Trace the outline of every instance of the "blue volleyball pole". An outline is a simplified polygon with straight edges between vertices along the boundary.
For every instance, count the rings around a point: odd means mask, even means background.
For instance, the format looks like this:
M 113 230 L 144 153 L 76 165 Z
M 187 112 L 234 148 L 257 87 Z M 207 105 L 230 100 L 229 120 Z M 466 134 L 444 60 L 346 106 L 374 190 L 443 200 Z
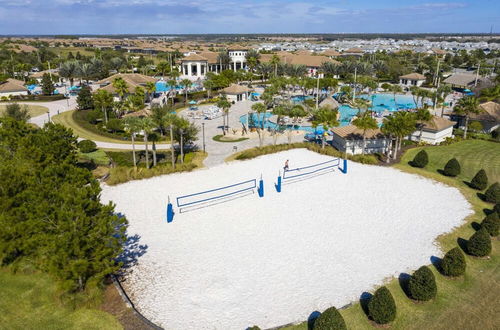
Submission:
M 347 159 L 343 159 L 343 168 L 341 169 L 342 173 L 347 174 Z
M 281 171 L 279 171 L 279 173 L 277 181 L 276 189 L 279 194 L 281 191 L 282 179 L 281 175 Z
M 168 196 L 167 213 L 167 223 L 171 223 L 173 221 L 174 215 L 175 214 L 173 210 L 173 206 L 170 201 L 170 197 Z
M 264 197 L 264 183 L 262 178 L 262 174 L 259 182 L 259 184 L 258 193 L 260 198 Z

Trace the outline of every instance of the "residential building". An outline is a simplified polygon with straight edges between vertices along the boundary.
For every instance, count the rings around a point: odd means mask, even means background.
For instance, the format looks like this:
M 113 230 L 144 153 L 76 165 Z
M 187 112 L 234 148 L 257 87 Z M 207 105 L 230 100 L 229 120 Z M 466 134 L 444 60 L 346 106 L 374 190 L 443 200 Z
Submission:
M 5 81 L 6 82 L 0 83 L 0 98 L 9 98 L 13 96 L 24 95 L 28 95 L 28 89 L 24 86 L 24 82 L 23 81 L 9 78 Z
M 147 83 L 151 82 L 155 83 L 157 81 L 155 78 L 140 74 L 133 73 L 131 74 L 123 74 L 119 73 L 109 77 L 96 82 L 95 84 L 99 86 L 98 90 L 99 89 L 105 90 L 111 93 L 114 97 L 115 101 L 120 100 L 120 97 L 116 91 L 113 85 L 114 80 L 118 78 L 122 78 L 126 82 L 128 91 L 124 96 L 135 93 L 136 89 L 139 87 L 145 89 Z
M 422 131 L 422 135 L 420 136 L 421 131 L 417 130 L 410 135 L 410 140 L 417 141 L 421 141 L 426 143 L 435 145 L 445 141 L 446 138 L 453 138 L 453 126 L 457 123 L 448 119 L 439 117 L 434 115 L 429 121 L 425 122 Z
M 225 88 L 222 90 L 222 94 L 225 94 L 229 102 L 235 102 L 244 101 L 248 99 L 252 89 L 248 88 L 248 87 L 235 84 L 231 84 L 229 87 Z
M 400 81 L 399 83 L 402 85 L 410 87 L 411 86 L 415 86 L 420 87 L 425 82 L 426 78 L 424 75 L 417 73 L 409 73 L 411 74 L 404 75 L 399 77 Z
M 361 154 L 363 150 L 363 130 L 353 125 L 350 125 L 331 129 L 332 135 L 332 145 L 341 152 L 345 152 L 352 155 Z M 365 132 L 366 138 L 366 142 L 365 153 L 371 154 L 372 153 L 385 153 L 390 146 L 390 138 L 382 133 L 380 129 L 370 129 Z

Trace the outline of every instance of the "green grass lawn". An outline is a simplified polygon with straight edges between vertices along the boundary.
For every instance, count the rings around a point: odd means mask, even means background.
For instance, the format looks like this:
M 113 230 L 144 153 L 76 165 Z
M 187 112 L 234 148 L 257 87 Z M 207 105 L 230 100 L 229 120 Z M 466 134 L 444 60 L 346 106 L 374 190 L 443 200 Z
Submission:
M 438 289 L 437 297 L 431 302 L 416 304 L 406 297 L 397 279 L 393 279 L 387 282 L 387 286 L 396 300 L 397 310 L 397 318 L 391 325 L 391 329 L 496 329 L 500 323 L 500 304 L 497 299 L 500 291 L 500 272 L 499 257 L 500 245 L 498 239 L 492 239 L 493 250 L 490 259 L 482 259 L 466 256 L 467 264 L 466 276 L 458 279 L 449 279 L 440 274 L 431 266 L 436 278 Z M 479 169 L 484 168 L 490 179 L 498 180 L 500 172 L 500 144 L 481 140 L 470 140 L 447 146 L 425 147 L 429 155 L 430 164 L 424 169 L 416 169 L 407 164 L 421 148 L 410 149 L 402 158 L 401 162 L 393 167 L 403 171 L 424 176 L 458 188 L 471 204 L 475 213 L 466 219 L 466 223 L 451 233 L 442 236 L 437 239 L 443 250 L 447 251 L 456 246 L 458 238 L 468 239 L 473 233 L 472 222 L 479 222 L 485 217 L 483 209 L 493 207 L 477 198 L 477 191 L 471 189 L 463 181 L 468 181 Z M 349 329 L 374 329 L 358 301 L 341 312 Z M 445 177 L 437 172 L 451 157 L 456 157 L 462 165 L 462 174 L 457 178 Z M 308 330 L 307 323 L 286 327 L 287 330 Z
M 48 112 L 48 108 L 43 106 L 33 105 L 26 105 L 28 106 L 28 110 L 31 117 L 36 117 L 47 113 Z M 2 115 L 5 110 L 7 105 L 5 104 L 0 104 L 0 116 Z M 21 108 L 25 106 L 21 104 Z
M 100 165 L 107 165 L 111 162 L 109 157 L 104 150 L 98 149 L 94 151 L 89 153 L 81 153 L 80 151 L 79 155 L 78 155 L 80 159 L 88 161 L 92 160 L 95 164 Z
M 13 274 L 4 269 L 0 269 L 0 329 L 119 329 L 123 329 L 118 321 L 111 315 L 98 309 L 82 308 L 74 310 L 65 306 L 56 299 L 58 294 L 55 282 L 46 275 L 38 273 L 32 274 Z

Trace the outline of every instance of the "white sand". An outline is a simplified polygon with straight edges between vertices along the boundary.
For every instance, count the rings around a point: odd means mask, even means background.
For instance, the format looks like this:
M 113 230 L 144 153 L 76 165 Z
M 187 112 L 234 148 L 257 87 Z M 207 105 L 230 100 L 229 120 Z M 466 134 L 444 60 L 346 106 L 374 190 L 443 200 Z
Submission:
M 457 227 L 471 211 L 470 206 L 458 190 L 433 181 L 388 168 L 362 165 L 350 162 L 347 176 L 337 171 L 283 187 L 283 192 L 279 194 L 273 189 L 276 175 L 286 159 L 290 159 L 290 168 L 312 164 L 331 159 L 306 150 L 292 150 L 243 162 L 236 162 L 189 173 L 170 175 L 103 188 L 102 199 L 115 201 L 117 212 L 125 213 L 130 223 L 129 234 L 141 235 L 140 243 L 149 247 L 126 281 L 126 287 L 138 308 L 146 317 L 168 329 L 243 329 L 254 324 L 264 328 L 305 320 L 315 310 L 322 311 L 332 305 L 340 307 L 357 300 L 364 291 L 369 291 L 389 277 L 429 264 L 431 255 L 443 255 L 435 242 L 436 237 Z M 178 196 L 258 177 L 263 173 L 265 182 L 265 198 L 258 198 L 257 194 L 189 213 L 177 214 L 173 223 L 167 224 L 165 218 L 167 195 Z

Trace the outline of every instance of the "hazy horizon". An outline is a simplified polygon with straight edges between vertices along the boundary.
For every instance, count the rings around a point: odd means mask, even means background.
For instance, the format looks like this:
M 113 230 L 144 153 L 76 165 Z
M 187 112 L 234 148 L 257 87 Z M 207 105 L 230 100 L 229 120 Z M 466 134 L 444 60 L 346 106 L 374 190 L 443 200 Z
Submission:
M 377 1 L 359 0 L 354 1 L 340 0 L 320 0 L 312 2 L 301 0 L 255 0 L 240 2 L 233 0 L 216 0 L 206 3 L 202 1 L 157 0 L 0 0 L 0 35 L 51 35 L 64 34 L 92 35 L 133 34 L 288 34 L 393 33 L 408 34 L 431 33 L 489 33 L 494 24 L 500 22 L 500 2 L 488 0 L 440 1 L 381 0 Z

